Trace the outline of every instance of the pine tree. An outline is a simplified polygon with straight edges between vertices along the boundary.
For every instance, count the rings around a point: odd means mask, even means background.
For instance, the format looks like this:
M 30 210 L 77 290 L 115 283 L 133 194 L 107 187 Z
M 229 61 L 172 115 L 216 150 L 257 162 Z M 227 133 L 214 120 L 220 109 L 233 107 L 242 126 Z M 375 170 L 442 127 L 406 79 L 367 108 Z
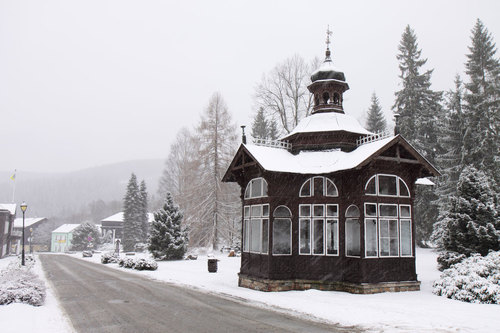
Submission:
M 171 194 L 167 192 L 163 207 L 154 213 L 154 220 L 151 227 L 148 250 L 150 251 L 154 258 L 166 260 L 171 260 L 182 259 L 187 250 L 187 244 L 188 240 L 187 236 L 187 232 L 182 225 L 183 215 L 178 206 L 175 205 Z
M 127 191 L 124 200 L 123 225 L 123 238 L 122 243 L 124 251 L 134 251 L 136 244 L 143 242 L 142 241 L 141 207 L 141 202 L 140 191 L 137 182 L 137 178 L 133 172 L 127 186 Z
M 278 130 L 277 127 L 277 122 L 273 119 L 272 118 L 268 120 L 268 138 L 271 140 L 277 140 L 279 136 Z
M 435 164 L 435 157 L 443 151 L 437 140 L 438 129 L 437 120 L 441 117 L 443 112 L 441 104 L 442 92 L 435 92 L 430 89 L 432 69 L 421 74 L 422 68 L 426 63 L 428 59 L 422 59 L 416 36 L 413 30 L 407 25 L 402 36 L 397 57 L 399 61 L 400 77 L 402 81 L 402 89 L 395 93 L 396 100 L 392 110 L 400 115 L 398 124 L 401 135 L 407 139 L 418 151 L 432 163 Z M 415 218 L 417 241 L 422 246 L 430 238 L 432 227 L 438 217 L 437 202 L 438 198 L 430 187 L 418 188 L 415 204 Z
M 367 125 L 367 130 L 375 133 L 382 132 L 386 130 L 386 121 L 381 108 L 378 98 L 374 92 L 371 98 L 371 105 L 368 110 L 366 127 Z
M 263 139 L 268 138 L 269 134 L 268 122 L 266 119 L 264 112 L 264 108 L 260 107 L 256 114 L 252 125 L 252 129 L 251 136 L 254 138 L 261 138 Z
M 464 97 L 467 122 L 467 130 L 465 134 L 465 163 L 474 165 L 478 169 L 483 170 L 496 181 L 497 187 L 500 183 L 500 155 L 499 151 L 500 141 L 500 65 L 499 60 L 495 57 L 496 47 L 491 35 L 480 20 L 478 19 L 472 31 L 472 44 L 469 48 L 470 54 L 467 54 L 466 72 L 470 81 L 465 84 L 466 89 Z
M 71 249 L 78 251 L 90 249 L 97 249 L 102 242 L 101 235 L 99 229 L 95 225 L 88 222 L 84 222 L 73 231 L 73 235 Z
M 142 179 L 140 186 L 139 192 L 140 196 L 140 214 L 142 234 L 141 237 L 143 243 L 147 243 L 148 238 L 149 234 L 148 201 L 148 195 L 145 181 L 143 180 Z
M 461 173 L 457 188 L 457 196 L 451 198 L 451 205 L 440 224 L 442 237 L 443 236 L 441 245 L 445 250 L 457 252 L 469 256 L 474 253 L 479 253 L 484 256 L 491 250 L 498 251 L 500 248 L 500 222 L 497 208 L 497 194 L 491 189 L 492 179 L 472 166 L 468 166 Z

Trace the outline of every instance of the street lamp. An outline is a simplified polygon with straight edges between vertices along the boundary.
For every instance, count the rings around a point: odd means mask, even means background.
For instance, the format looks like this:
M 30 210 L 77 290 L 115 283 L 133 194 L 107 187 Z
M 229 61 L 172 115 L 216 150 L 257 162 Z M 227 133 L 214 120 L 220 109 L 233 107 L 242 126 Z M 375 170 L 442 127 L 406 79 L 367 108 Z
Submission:
M 26 265 L 25 264 L 25 230 L 24 232 L 25 224 L 25 212 L 27 208 L 27 204 L 23 201 L 23 202 L 20 206 L 21 209 L 23 213 L 23 219 L 22 238 L 22 266 Z

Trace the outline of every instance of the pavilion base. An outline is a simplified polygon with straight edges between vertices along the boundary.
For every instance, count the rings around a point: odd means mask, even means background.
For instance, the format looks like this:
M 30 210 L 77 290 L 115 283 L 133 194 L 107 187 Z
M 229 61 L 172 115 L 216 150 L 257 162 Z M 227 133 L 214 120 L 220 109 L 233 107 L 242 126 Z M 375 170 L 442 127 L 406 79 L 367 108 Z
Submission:
M 386 292 L 393 292 L 416 291 L 420 290 L 420 281 L 391 282 L 373 283 L 364 283 L 358 284 L 354 283 L 325 281 L 303 280 L 296 279 L 290 280 L 275 280 L 251 277 L 240 273 L 238 286 L 261 291 L 272 292 L 279 291 L 302 290 L 314 289 L 328 291 L 343 291 L 356 294 L 372 294 Z

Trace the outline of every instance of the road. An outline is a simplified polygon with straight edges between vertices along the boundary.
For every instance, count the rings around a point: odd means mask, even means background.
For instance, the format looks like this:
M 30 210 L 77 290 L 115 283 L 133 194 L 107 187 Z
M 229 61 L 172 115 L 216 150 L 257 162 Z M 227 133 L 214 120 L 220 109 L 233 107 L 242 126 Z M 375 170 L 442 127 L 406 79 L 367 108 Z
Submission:
M 357 327 L 340 327 L 305 320 L 294 316 L 244 304 L 240 301 L 217 296 L 151 279 L 68 256 L 47 254 L 39 256 L 44 270 L 62 307 L 68 315 L 76 331 L 80 333 L 89 332 L 135 332 L 180 332 L 185 333 L 208 332 L 361 332 Z

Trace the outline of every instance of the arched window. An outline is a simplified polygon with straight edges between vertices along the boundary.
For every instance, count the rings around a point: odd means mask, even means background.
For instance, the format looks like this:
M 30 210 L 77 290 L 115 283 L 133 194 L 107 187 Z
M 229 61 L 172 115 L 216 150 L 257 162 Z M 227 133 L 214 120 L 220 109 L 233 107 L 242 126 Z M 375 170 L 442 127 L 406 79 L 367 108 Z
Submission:
M 323 100 L 323 102 L 324 104 L 328 104 L 330 97 L 328 92 L 324 92 L 322 96 Z
M 291 240 L 292 230 L 291 219 L 292 215 L 290 210 L 285 206 L 279 206 L 274 210 L 273 217 L 274 217 L 273 224 L 273 255 L 291 255 L 291 250 L 292 238 Z
M 335 105 L 339 105 L 340 103 L 340 97 L 338 93 L 334 93 L 333 98 L 333 102 Z
M 300 197 L 324 196 L 331 197 L 338 197 L 338 190 L 336 186 L 333 181 L 328 178 L 320 176 L 316 176 L 306 180 L 301 187 L 299 194 Z
M 399 176 L 386 174 L 378 174 L 371 177 L 367 182 L 365 186 L 365 194 L 368 195 L 384 196 L 393 197 L 410 197 L 410 193 L 407 185 Z
M 258 198 L 263 197 L 267 197 L 268 184 L 267 183 L 265 179 L 260 177 L 261 178 L 255 178 L 250 181 L 247 185 L 245 192 L 244 198 L 247 199 Z
M 346 211 L 345 233 L 346 249 L 346 256 L 360 257 L 360 222 L 359 220 L 360 214 L 359 208 L 354 205 L 350 205 Z

